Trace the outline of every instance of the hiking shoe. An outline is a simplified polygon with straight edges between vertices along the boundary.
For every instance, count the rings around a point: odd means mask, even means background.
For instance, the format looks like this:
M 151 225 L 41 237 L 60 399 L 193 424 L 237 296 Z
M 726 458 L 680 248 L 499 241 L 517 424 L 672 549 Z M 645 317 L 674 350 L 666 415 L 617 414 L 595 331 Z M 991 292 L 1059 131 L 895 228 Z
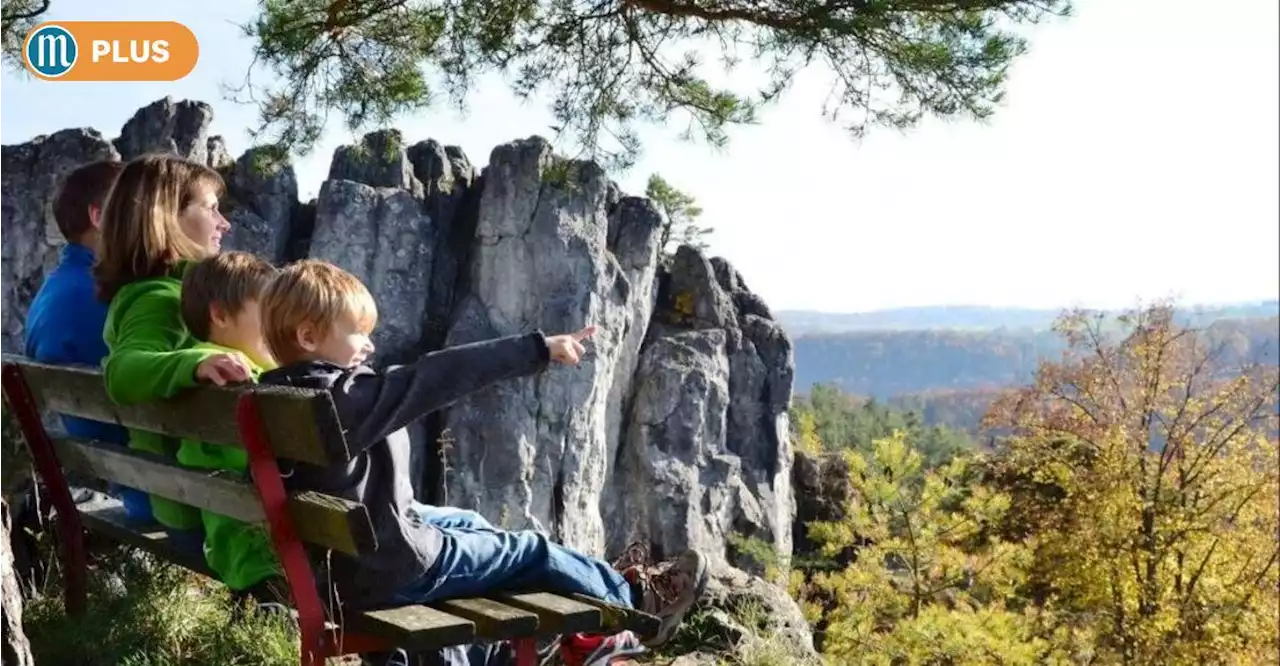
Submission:
M 623 631 L 613 635 L 580 633 L 566 636 L 561 642 L 559 654 L 564 666 L 609 666 L 614 660 L 645 653 L 647 650 L 638 637 L 631 631 Z
M 563 666 L 562 662 L 559 657 L 563 640 L 561 634 L 559 634 L 538 639 L 535 659 L 537 666 Z
M 688 550 L 673 560 L 654 566 L 634 565 L 621 572 L 633 587 L 633 601 L 637 609 L 661 618 L 661 625 L 656 635 L 644 638 L 643 644 L 648 647 L 658 646 L 670 639 L 686 614 L 704 593 L 709 577 L 705 556 L 695 550 Z

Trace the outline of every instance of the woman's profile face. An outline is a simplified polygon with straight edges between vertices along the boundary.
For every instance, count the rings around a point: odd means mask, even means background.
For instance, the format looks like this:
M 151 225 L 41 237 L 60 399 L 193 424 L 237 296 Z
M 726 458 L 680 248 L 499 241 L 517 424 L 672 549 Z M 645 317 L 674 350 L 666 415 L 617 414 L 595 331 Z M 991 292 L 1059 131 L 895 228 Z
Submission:
M 220 251 L 222 237 L 230 228 L 229 222 L 222 216 L 218 208 L 218 201 L 214 188 L 202 186 L 199 192 L 188 205 L 179 212 L 179 226 L 191 240 L 206 250 L 206 255 L 210 256 Z

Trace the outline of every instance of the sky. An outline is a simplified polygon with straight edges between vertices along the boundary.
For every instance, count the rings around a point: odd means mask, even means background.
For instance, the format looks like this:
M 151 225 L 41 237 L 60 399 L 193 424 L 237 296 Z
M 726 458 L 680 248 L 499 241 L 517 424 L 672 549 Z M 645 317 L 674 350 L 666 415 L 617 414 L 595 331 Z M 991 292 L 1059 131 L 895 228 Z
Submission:
M 930 305 L 1115 308 L 1167 296 L 1188 304 L 1252 301 L 1280 296 L 1280 3 L 1262 0 L 1076 0 L 1074 16 L 1030 31 L 1030 53 L 1015 63 L 1002 107 L 986 123 L 928 121 L 911 131 L 876 130 L 859 142 L 820 115 L 827 82 L 816 71 L 800 76 L 784 100 L 764 111 L 755 126 L 734 128 L 723 151 L 678 139 L 679 128 L 647 128 L 643 161 L 617 179 L 626 191 L 638 194 L 653 171 L 698 199 L 712 252 L 728 259 L 772 308 L 847 312 Z M 256 13 L 253 0 L 208 2 L 52 0 L 51 20 L 176 20 L 193 29 L 202 48 L 191 75 L 173 83 L 44 82 L 5 71 L 0 82 L 0 143 L 13 144 L 68 127 L 91 126 L 112 139 L 136 109 L 165 96 L 206 101 L 215 109 L 212 132 L 225 136 L 234 155 L 249 147 L 255 108 L 225 98 L 224 84 L 239 85 L 251 61 L 251 45 L 236 27 Z M 481 81 L 464 114 L 446 106 L 399 119 L 395 124 L 411 142 L 429 138 L 461 146 L 475 164 L 486 164 L 492 147 L 517 138 L 552 134 L 546 104 L 519 102 L 496 76 Z M 295 162 L 304 199 L 318 191 L 335 148 L 354 140 L 336 113 L 315 152 Z

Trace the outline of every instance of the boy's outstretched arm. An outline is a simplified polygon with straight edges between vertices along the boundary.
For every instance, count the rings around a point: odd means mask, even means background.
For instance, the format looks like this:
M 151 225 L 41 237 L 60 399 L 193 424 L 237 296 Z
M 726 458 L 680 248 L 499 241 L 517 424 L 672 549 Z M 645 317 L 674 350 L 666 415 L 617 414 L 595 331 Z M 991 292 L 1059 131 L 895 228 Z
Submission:
M 465 396 L 502 380 L 534 374 L 547 366 L 552 354 L 547 339 L 540 331 L 451 347 L 423 355 L 415 362 L 377 372 L 364 368 L 355 371 L 332 388 L 339 415 L 348 432 L 348 444 L 358 450 L 364 450 L 412 422 Z

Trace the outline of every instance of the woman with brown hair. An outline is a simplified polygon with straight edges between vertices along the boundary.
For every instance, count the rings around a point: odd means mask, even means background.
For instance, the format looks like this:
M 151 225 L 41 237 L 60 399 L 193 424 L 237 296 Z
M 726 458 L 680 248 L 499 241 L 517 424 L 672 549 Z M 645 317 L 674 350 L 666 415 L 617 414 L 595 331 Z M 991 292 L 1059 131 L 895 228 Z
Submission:
M 225 188 L 221 176 L 207 166 L 171 155 L 150 153 L 130 161 L 119 174 L 101 214 L 101 248 L 94 271 L 99 298 L 109 304 L 103 335 L 109 351 L 103 365 L 107 394 L 118 404 L 134 404 L 168 398 L 206 381 L 218 385 L 249 380 L 249 364 L 240 355 L 191 348 L 195 342 L 183 324 L 180 308 L 181 278 L 192 263 L 217 253 L 230 223 L 219 213 L 218 200 Z M 179 538 L 200 543 L 201 516 L 196 508 L 152 495 L 150 499 L 155 519 Z M 130 430 L 130 447 L 173 458 L 176 442 L 150 432 Z

